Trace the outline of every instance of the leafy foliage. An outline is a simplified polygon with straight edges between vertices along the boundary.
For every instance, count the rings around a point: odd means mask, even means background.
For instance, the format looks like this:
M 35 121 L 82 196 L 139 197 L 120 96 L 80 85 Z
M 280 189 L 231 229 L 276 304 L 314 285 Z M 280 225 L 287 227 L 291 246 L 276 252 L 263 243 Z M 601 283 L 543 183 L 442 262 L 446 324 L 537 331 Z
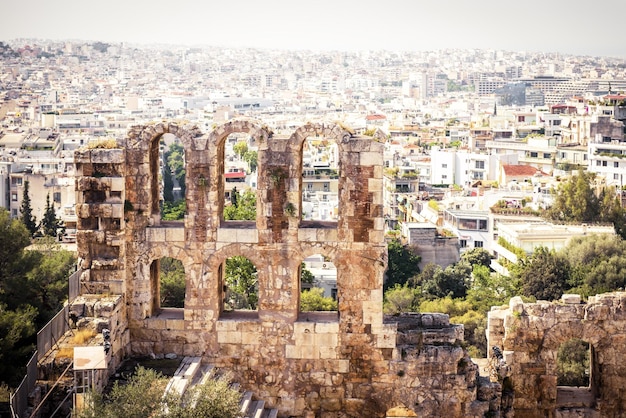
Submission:
M 557 385 L 585 387 L 589 386 L 590 351 L 589 344 L 581 339 L 574 338 L 562 344 L 559 348 L 557 355 Z
M 626 288 L 626 243 L 621 237 L 605 234 L 574 237 L 562 252 L 571 267 L 570 276 L 568 283 L 576 292 L 585 296 L 620 289 Z
M 384 286 L 385 290 L 393 287 L 397 284 L 403 285 L 412 277 L 419 274 L 419 264 L 421 257 L 415 254 L 414 250 L 402 244 L 399 239 L 395 238 L 388 242 L 388 264 Z
M 23 367 L 32 351 L 36 330 L 43 326 L 59 310 L 67 296 L 68 277 L 75 267 L 75 258 L 72 253 L 62 250 L 54 238 L 46 237 L 36 240 L 32 250 L 24 251 L 31 242 L 30 233 L 20 220 L 10 218 L 7 210 L 0 208 L 0 380 L 16 387 L 23 376 Z
M 387 314 L 391 314 L 396 315 L 403 312 L 409 312 L 416 311 L 417 306 L 416 305 L 418 298 L 418 292 L 420 291 L 406 285 L 402 286 L 397 284 L 392 288 L 387 290 L 384 295 L 383 312 Z
M 239 410 L 240 393 L 230 387 L 230 374 L 219 377 L 211 376 L 205 383 L 195 386 L 186 392 L 182 397 L 176 394 L 163 395 L 167 380 L 162 374 L 151 369 L 138 367 L 126 384 L 120 384 L 116 382 L 108 397 L 103 397 L 94 393 L 95 402 L 78 414 L 79 418 L 116 418 L 120 417 L 137 418 L 151 417 L 156 418 L 240 418 Z
M 300 305 L 300 311 L 336 311 L 338 308 L 338 303 L 331 297 L 326 297 L 323 295 L 324 291 L 322 288 L 310 288 L 312 289 L 305 290 L 301 292 Z
M 489 252 L 483 248 L 477 248 L 479 247 L 467 250 L 461 254 L 461 261 L 466 263 L 473 267 L 477 265 L 489 267 L 491 263 L 491 256 Z
M 184 307 L 186 284 L 185 271 L 181 261 L 170 257 L 164 257 L 160 259 L 160 307 L 169 307 L 182 308 Z
M 243 256 L 234 256 L 226 259 L 225 278 L 228 290 L 226 298 L 228 305 L 233 309 L 257 309 L 258 297 L 258 283 L 256 267 L 250 260 Z
M 24 305 L 14 310 L 8 310 L 5 304 L 0 303 L 0 374 L 2 380 L 15 388 L 19 383 L 23 374 L 23 368 L 34 348 L 32 337 L 36 331 L 34 321 L 38 311 L 33 307 L 28 305 Z
M 250 189 L 246 190 L 243 194 L 239 194 L 236 189 L 233 189 L 231 193 L 233 196 L 231 199 L 231 204 L 224 207 L 224 220 L 256 220 L 256 195 L 254 191 Z
M 521 260 L 519 264 L 519 269 L 517 273 L 521 286 L 521 293 L 526 296 L 544 300 L 555 300 L 561 297 L 566 290 L 570 274 L 570 266 L 566 259 L 561 255 L 544 247 L 537 247 L 530 258 Z
M 162 216 L 163 220 L 183 220 L 186 213 L 186 203 L 185 199 L 181 199 L 175 202 L 165 201 L 163 205 Z
M 548 219 L 560 221 L 591 222 L 609 222 L 614 224 L 616 231 L 622 238 L 626 238 L 626 211 L 621 205 L 619 198 L 612 189 L 603 188 L 597 197 L 592 186 L 596 174 L 580 170 L 577 175 L 572 176 L 558 187 L 552 207 L 545 212 Z
M 311 284 L 313 284 L 315 278 L 312 272 L 306 268 L 305 264 L 303 261 L 301 264 L 301 268 L 300 279 L 302 283 Z

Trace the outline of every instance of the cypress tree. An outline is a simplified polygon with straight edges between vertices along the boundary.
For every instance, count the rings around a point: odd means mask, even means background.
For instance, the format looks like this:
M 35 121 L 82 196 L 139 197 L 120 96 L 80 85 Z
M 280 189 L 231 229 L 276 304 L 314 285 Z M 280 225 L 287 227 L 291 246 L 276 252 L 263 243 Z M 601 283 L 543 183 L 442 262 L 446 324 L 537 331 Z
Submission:
M 50 204 L 49 193 L 46 198 L 46 205 L 44 214 L 41 223 L 41 229 L 44 236 L 49 236 L 56 237 L 63 232 L 63 228 L 62 221 L 56 216 L 56 212 L 53 204 Z
M 36 219 L 32 214 L 31 200 L 29 194 L 29 181 L 25 179 L 24 186 L 23 195 L 21 207 L 21 220 L 27 229 L 30 233 L 31 237 L 35 235 L 38 230 Z

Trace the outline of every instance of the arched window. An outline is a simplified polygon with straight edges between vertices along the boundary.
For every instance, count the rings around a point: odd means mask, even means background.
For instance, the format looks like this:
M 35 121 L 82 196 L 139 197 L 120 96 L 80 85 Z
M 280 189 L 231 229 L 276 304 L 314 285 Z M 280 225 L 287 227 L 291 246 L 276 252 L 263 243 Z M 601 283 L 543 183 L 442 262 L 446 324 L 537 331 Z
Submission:
M 322 317 L 327 320 L 338 320 L 337 273 L 337 269 L 332 261 L 321 254 L 315 254 L 305 258 L 301 264 L 299 271 L 301 289 L 299 307 L 300 312 L 299 319 L 304 320 L 311 319 L 316 320 Z
M 152 299 L 152 316 L 159 316 L 165 313 L 169 316 L 182 319 L 186 293 L 186 276 L 183 264 L 180 260 L 168 257 L 161 257 L 163 258 L 153 260 L 150 266 L 150 278 Z
M 339 181 L 339 158 L 337 142 L 332 138 L 321 136 L 309 136 L 304 140 L 302 150 L 302 221 L 329 221 L 334 222 L 338 221 L 339 199 L 338 189 Z
M 224 317 L 233 316 L 237 316 L 238 313 L 245 316 L 253 316 L 258 314 L 259 291 L 258 276 L 257 270 L 254 264 L 244 256 L 238 255 L 227 258 L 221 267 L 218 271 L 220 275 L 223 292 L 223 302 L 222 313 Z
M 256 215 L 257 163 L 257 147 L 252 137 L 248 133 L 236 132 L 227 136 L 224 141 L 223 173 L 222 186 L 224 203 L 222 216 L 224 221 L 256 221 Z
M 590 408 L 595 406 L 596 393 L 593 376 L 593 349 L 589 343 L 579 338 L 573 338 L 561 344 L 558 350 L 557 355 L 556 374 L 557 372 L 557 406 L 562 407 L 585 407 Z
M 179 138 L 171 134 L 167 133 L 162 135 L 159 144 L 161 164 L 162 187 L 161 206 L 161 219 L 168 221 L 179 221 L 183 219 L 186 212 L 185 191 L 186 191 L 185 180 L 186 173 L 185 166 L 185 150 Z

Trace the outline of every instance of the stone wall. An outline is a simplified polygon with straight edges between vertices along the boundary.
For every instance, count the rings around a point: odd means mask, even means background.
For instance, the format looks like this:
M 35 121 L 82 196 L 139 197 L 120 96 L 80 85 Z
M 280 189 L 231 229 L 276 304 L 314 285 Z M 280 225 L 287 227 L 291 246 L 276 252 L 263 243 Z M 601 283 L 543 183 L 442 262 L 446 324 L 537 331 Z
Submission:
M 370 137 L 357 137 L 339 124 L 306 124 L 287 137 L 275 137 L 269 129 L 256 121 L 234 120 L 204 134 L 195 127 L 164 123 L 133 127 L 118 150 L 77 150 L 78 252 L 82 269 L 81 288 L 87 295 L 120 295 L 123 320 L 111 325 L 117 334 L 128 336 L 115 355 L 161 355 L 170 354 L 202 356 L 204 361 L 232 371 L 241 385 L 266 400 L 284 416 L 357 417 L 382 417 L 391 407 L 404 406 L 424 416 L 480 417 L 499 408 L 499 385 L 478 379 L 478 370 L 462 347 L 463 327 L 449 324 L 446 315 L 410 315 L 384 320 L 382 310 L 382 283 L 387 261 L 382 204 L 383 145 Z M 335 140 L 339 150 L 339 218 L 337 222 L 301 221 L 302 145 L 309 135 Z M 259 146 L 256 221 L 224 221 L 224 142 L 230 133 L 247 132 Z M 162 222 L 159 212 L 159 141 L 164 132 L 176 135 L 185 148 L 187 213 L 183 222 Z M 301 313 L 299 269 L 305 257 L 321 253 L 337 266 L 338 313 Z M 236 254 L 247 257 L 258 269 L 258 310 L 229 312 L 224 309 L 224 262 Z M 184 309 L 160 308 L 159 300 L 158 260 L 165 256 L 180 259 L 186 271 L 186 293 Z
M 560 303 L 537 302 L 524 304 L 519 296 L 512 299 L 508 307 L 493 309 L 489 314 L 489 347 L 496 345 L 503 349 L 504 359 L 509 368 L 508 381 L 514 392 L 514 403 L 515 417 L 618 417 L 626 415 L 626 398 L 623 393 L 626 386 L 626 365 L 623 360 L 626 354 L 626 293 L 618 292 L 590 297 L 587 303 L 582 303 L 579 295 L 564 295 Z M 584 340 L 590 344 L 590 384 L 588 388 L 557 387 L 557 353 L 560 345 L 574 338 Z

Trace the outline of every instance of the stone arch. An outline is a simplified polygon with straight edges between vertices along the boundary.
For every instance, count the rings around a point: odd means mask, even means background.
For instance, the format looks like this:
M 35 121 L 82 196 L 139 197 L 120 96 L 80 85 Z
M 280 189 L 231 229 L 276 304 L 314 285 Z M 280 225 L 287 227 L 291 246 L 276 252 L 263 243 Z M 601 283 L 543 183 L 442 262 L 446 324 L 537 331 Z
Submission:
M 159 266 L 157 262 L 164 257 L 168 257 L 176 259 L 182 262 L 185 271 L 186 293 L 186 297 L 191 294 L 191 290 L 196 284 L 194 269 L 194 262 L 192 257 L 180 247 L 164 243 L 160 245 L 151 246 L 149 250 L 138 259 L 136 265 L 136 277 L 143 278 L 144 285 L 139 284 L 136 280 L 133 285 L 137 290 L 139 289 L 146 294 L 143 302 L 147 304 L 143 310 L 143 317 L 149 317 L 158 314 L 160 310 L 159 273 Z
M 299 318 L 304 319 L 304 315 L 300 313 L 301 295 L 302 289 L 300 277 L 301 272 L 300 265 L 307 257 L 319 254 L 329 259 L 335 266 L 337 276 L 339 276 L 340 268 L 336 263 L 339 258 L 338 249 L 334 246 L 320 243 L 312 246 L 304 246 L 298 255 L 299 259 L 298 267 L 295 271 L 295 276 L 291 279 L 295 281 L 297 288 L 297 309 Z M 337 311 L 331 314 L 334 315 L 334 319 L 338 319 L 339 307 L 338 307 Z M 338 304 L 339 302 L 339 298 L 337 298 Z
M 209 190 L 214 191 L 217 202 L 214 209 L 216 215 L 219 219 L 218 225 L 223 222 L 224 196 L 224 181 L 223 181 L 225 166 L 224 160 L 225 156 L 225 141 L 229 134 L 246 132 L 258 143 L 260 149 L 266 146 L 268 139 L 272 136 L 272 132 L 265 126 L 254 120 L 240 119 L 230 121 L 218 126 L 209 134 L 207 147 L 210 153 L 208 157 L 210 161 L 215 162 L 211 166 L 211 170 L 208 181 Z M 262 159 L 259 157 L 257 171 L 260 173 L 264 169 Z M 259 200 L 257 190 L 257 207 Z
M 346 141 L 352 138 L 353 134 L 344 127 L 337 123 L 323 124 L 325 123 L 308 123 L 295 130 L 288 140 L 289 146 L 294 158 L 291 169 L 290 178 L 298 179 L 297 202 L 293 201 L 289 202 L 297 208 L 297 213 L 302 214 L 302 198 L 303 192 L 302 188 L 303 162 L 303 151 L 304 143 L 309 136 L 322 136 L 335 140 L 338 148 L 339 159 L 338 164 L 339 172 L 345 164 L 343 160 L 345 154 L 344 149 L 344 145 Z M 342 179 L 340 176 L 339 181 L 338 190 L 341 191 L 343 186 Z M 341 205 L 339 202 L 339 214 L 341 217 Z
M 259 251 L 252 246 L 244 244 L 230 244 L 218 250 L 211 255 L 206 262 L 206 271 L 211 272 L 212 277 L 207 284 L 201 284 L 213 289 L 218 298 L 218 315 L 221 315 L 224 311 L 225 286 L 224 277 L 225 272 L 224 267 L 226 260 L 234 256 L 242 256 L 250 260 L 255 267 L 257 272 L 258 286 L 259 290 L 258 297 L 260 307 L 262 298 L 265 298 L 264 285 L 269 279 L 267 262 Z
M 607 331 L 597 324 L 578 319 L 557 323 L 545 331 L 540 349 L 539 357 L 545 365 L 546 373 L 553 384 L 548 387 L 550 398 L 555 399 L 557 407 L 564 406 L 592 407 L 596 404 L 602 377 L 598 370 L 598 353 L 602 352 L 610 340 L 610 336 Z M 579 339 L 589 344 L 589 387 L 574 388 L 557 386 L 557 354 L 561 345 L 573 339 Z
M 160 122 L 155 124 L 142 125 L 133 127 L 129 132 L 127 142 L 127 152 L 131 153 L 130 161 L 138 161 L 138 172 L 134 183 L 136 188 L 142 188 L 146 184 L 150 184 L 148 196 L 142 196 L 138 189 L 133 193 L 129 194 L 131 204 L 135 207 L 145 209 L 152 225 L 160 225 L 160 193 L 159 176 L 160 166 L 159 145 L 160 139 L 164 134 L 169 133 L 180 139 L 183 144 L 186 155 L 191 155 L 189 151 L 193 149 L 194 138 L 199 137 L 201 133 L 196 125 L 182 126 L 173 122 Z M 146 198 L 140 202 L 139 197 Z M 137 201 L 133 201 L 133 195 Z

